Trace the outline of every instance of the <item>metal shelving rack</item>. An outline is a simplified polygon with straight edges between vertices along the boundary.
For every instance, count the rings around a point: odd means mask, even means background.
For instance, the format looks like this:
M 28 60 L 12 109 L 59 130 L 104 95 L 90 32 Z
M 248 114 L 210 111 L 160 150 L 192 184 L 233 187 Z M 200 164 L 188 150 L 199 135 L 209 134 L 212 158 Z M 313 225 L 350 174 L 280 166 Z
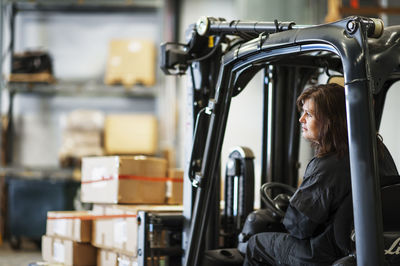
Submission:
M 3 20 L 4 18 L 3 14 L 7 9 L 9 16 L 10 38 L 9 49 L 8 53 L 12 55 L 14 50 L 15 33 L 15 18 L 19 12 L 48 12 L 71 13 L 121 13 L 138 14 L 149 13 L 154 14 L 157 21 L 174 20 L 169 23 L 160 23 L 160 37 L 166 34 L 176 37 L 176 30 L 178 26 L 177 16 L 170 18 L 166 17 L 177 11 L 178 4 L 179 0 L 137 0 L 133 1 L 119 0 L 66 0 L 62 1 L 52 0 L 1 0 L 0 13 L 0 39 L 0 47 L 3 52 Z M 13 103 L 15 95 L 20 94 L 34 94 L 40 96 L 94 97 L 114 97 L 137 98 L 156 98 L 160 96 L 159 92 L 161 91 L 163 77 L 157 70 L 157 84 L 152 87 L 145 87 L 138 84 L 128 88 L 121 85 L 106 85 L 98 81 L 90 80 L 58 80 L 54 83 L 10 82 L 3 80 L 3 74 L 0 78 L 1 90 L 8 93 L 9 103 L 7 114 L 9 133 L 7 139 L 7 150 L 11 150 L 12 145 L 13 125 L 12 119 L 13 113 Z M 4 161 L 3 156 L 10 158 L 10 154 L 0 155 L 0 161 Z M 0 54 L 0 63 L 4 60 L 4 55 Z M 0 126 L 0 136 L 2 133 L 2 126 Z M 0 66 L 0 73 L 4 72 Z M 0 95 L 0 109 L 2 100 Z M 0 145 L 3 145 L 0 139 Z
M 74 97 L 87 98 L 110 97 L 146 99 L 158 99 L 164 96 L 164 77 L 158 69 L 156 73 L 157 79 L 156 85 L 152 87 L 145 87 L 138 84 L 128 88 L 121 85 L 106 85 L 98 80 L 57 80 L 53 83 L 7 82 L 4 78 L 4 61 L 6 54 L 2 54 L 5 47 L 4 38 L 4 27 L 6 23 L 9 30 L 10 39 L 7 45 L 7 53 L 12 56 L 14 51 L 15 39 L 14 33 L 15 29 L 15 18 L 19 12 L 64 13 L 73 13 L 94 14 L 99 13 L 150 14 L 154 15 L 159 31 L 159 41 L 177 41 L 177 30 L 179 26 L 179 17 L 177 16 L 180 0 L 76 0 L 0 0 L 0 114 L 2 109 L 2 97 L 8 97 L 8 108 L 7 113 L 8 121 L 6 138 L 0 138 L 0 147 L 7 145 L 7 150 L 12 152 L 13 140 L 13 104 L 15 95 L 28 94 L 46 98 L 50 97 Z M 47 172 L 53 175 L 70 174 L 66 169 L 29 169 L 22 167 L 15 167 L 10 163 L 0 167 L 0 176 L 5 176 L 27 171 L 35 176 L 48 175 Z M 11 154 L 0 154 L 0 165 L 4 159 L 11 158 Z M 0 119 L 0 136 L 3 136 L 3 128 L 2 119 Z M 0 178 L 0 190 L 2 180 L 4 183 L 5 178 Z M 0 241 L 2 238 L 2 233 L 0 229 Z M 3 201 L 0 197 L 0 207 Z M 8 21 L 6 22 L 6 12 Z
M 28 94 L 37 94 L 45 96 L 59 96 L 82 97 L 114 97 L 137 98 L 156 98 L 160 89 L 158 85 L 151 87 L 146 87 L 138 85 L 128 88 L 121 85 L 116 85 L 112 86 L 108 85 L 95 83 L 90 81 L 61 81 L 54 84 L 38 83 L 18 82 L 8 83 L 5 89 L 11 94 L 19 94 L 23 93 Z

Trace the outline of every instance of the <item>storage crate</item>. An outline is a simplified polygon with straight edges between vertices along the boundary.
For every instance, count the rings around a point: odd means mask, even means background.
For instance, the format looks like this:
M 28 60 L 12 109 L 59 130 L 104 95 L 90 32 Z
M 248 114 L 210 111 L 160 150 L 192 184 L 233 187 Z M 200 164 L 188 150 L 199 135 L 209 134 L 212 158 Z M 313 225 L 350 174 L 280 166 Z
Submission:
M 79 182 L 71 180 L 62 180 L 13 177 L 6 177 L 7 197 L 7 213 L 6 234 L 13 248 L 19 248 L 21 237 L 25 237 L 31 239 L 40 243 L 41 238 L 46 232 L 47 211 L 68 210 L 73 210 L 73 203 L 75 195 L 80 185 Z

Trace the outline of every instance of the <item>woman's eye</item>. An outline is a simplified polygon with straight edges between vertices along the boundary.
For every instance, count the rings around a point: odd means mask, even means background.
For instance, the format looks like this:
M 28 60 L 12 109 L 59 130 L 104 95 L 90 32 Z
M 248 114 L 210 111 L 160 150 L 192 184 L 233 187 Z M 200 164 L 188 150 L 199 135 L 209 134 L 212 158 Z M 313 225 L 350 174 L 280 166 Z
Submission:
M 308 117 L 312 117 L 312 114 L 306 111 L 303 111 L 301 114 L 301 116 L 305 116 L 304 115 Z

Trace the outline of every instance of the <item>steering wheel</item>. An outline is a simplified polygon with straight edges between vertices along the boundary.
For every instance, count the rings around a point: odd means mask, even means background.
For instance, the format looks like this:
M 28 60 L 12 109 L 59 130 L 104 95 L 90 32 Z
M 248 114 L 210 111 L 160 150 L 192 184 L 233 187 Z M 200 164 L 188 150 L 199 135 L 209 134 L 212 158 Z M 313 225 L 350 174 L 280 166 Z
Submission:
M 280 183 L 274 182 L 269 182 L 261 185 L 261 198 L 267 206 L 273 213 L 282 218 L 285 216 L 285 212 L 289 204 L 290 197 L 295 193 L 296 189 L 288 185 Z M 271 195 L 273 189 L 283 190 L 283 193 L 278 194 L 274 199 Z

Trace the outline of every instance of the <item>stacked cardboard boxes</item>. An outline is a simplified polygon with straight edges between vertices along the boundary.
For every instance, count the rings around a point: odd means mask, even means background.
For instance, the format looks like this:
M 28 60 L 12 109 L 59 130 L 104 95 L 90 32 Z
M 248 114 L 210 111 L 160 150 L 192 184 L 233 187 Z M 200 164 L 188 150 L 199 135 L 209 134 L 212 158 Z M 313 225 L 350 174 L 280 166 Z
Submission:
M 97 265 L 120 265 L 115 262 L 118 261 L 137 261 L 138 245 L 137 239 L 138 237 L 138 226 L 137 216 L 139 211 L 164 212 L 175 212 L 182 211 L 182 206 L 170 205 L 171 206 L 163 205 L 102 205 L 96 204 L 93 209 L 93 212 L 97 218 L 93 222 L 92 245 L 98 247 L 99 249 L 97 261 Z M 116 264 L 107 264 L 111 261 Z M 125 265 L 135 265 L 131 263 Z
M 74 110 L 66 117 L 61 148 L 60 147 L 59 155 L 60 165 L 64 167 L 79 166 L 81 158 L 87 156 L 99 156 L 104 154 L 103 143 L 104 119 L 104 115 L 102 112 L 95 110 Z
M 142 156 L 114 156 L 86 157 L 82 159 L 81 198 L 83 203 L 94 203 L 92 211 L 66 211 L 48 212 L 47 219 L 46 235 L 42 237 L 42 255 L 44 260 L 51 263 L 61 263 L 67 265 L 119 265 L 123 262 L 133 266 L 137 261 L 137 253 L 138 245 L 137 240 L 139 227 L 137 217 L 139 211 L 162 212 L 182 212 L 182 199 L 183 171 L 179 169 L 167 169 L 167 159 L 161 158 Z
M 124 266 L 137 265 L 138 263 L 136 257 L 132 256 L 123 255 L 111 250 L 100 249 L 98 252 L 98 264 L 96 265 L 109 266 Z M 150 257 L 147 261 L 149 266 L 150 265 L 165 265 L 164 261 L 160 260 L 159 262 L 157 258 L 154 259 L 150 259 Z
M 120 265 L 122 260 L 130 265 L 137 262 L 137 239 L 138 225 L 137 216 L 139 211 L 172 212 L 182 211 L 182 205 L 166 205 L 167 201 L 166 193 L 168 184 L 170 183 L 170 204 L 178 204 L 180 196 L 173 197 L 173 193 L 179 190 L 176 184 L 180 184 L 181 178 L 179 170 L 173 171 L 167 176 L 167 163 L 165 159 L 140 155 L 142 156 L 114 156 L 92 157 L 82 158 L 81 201 L 88 203 L 95 203 L 91 212 L 93 219 L 91 244 L 98 248 L 97 265 Z
M 58 211 L 56 212 L 48 212 L 47 216 L 46 233 L 42 238 L 42 256 L 44 260 L 50 263 L 60 263 L 64 265 L 68 265 L 87 266 L 96 264 L 97 251 L 95 247 L 91 245 L 92 221 L 92 217 L 90 213 L 86 212 L 62 211 Z
M 152 114 L 135 114 L 131 113 L 117 114 L 119 113 L 105 115 L 101 112 L 97 110 L 74 110 L 66 116 L 65 122 L 63 119 L 64 128 L 62 142 L 59 152 L 59 158 L 61 166 L 80 166 L 81 157 L 109 155 L 141 155 L 154 156 L 158 150 L 158 122 L 156 117 Z

